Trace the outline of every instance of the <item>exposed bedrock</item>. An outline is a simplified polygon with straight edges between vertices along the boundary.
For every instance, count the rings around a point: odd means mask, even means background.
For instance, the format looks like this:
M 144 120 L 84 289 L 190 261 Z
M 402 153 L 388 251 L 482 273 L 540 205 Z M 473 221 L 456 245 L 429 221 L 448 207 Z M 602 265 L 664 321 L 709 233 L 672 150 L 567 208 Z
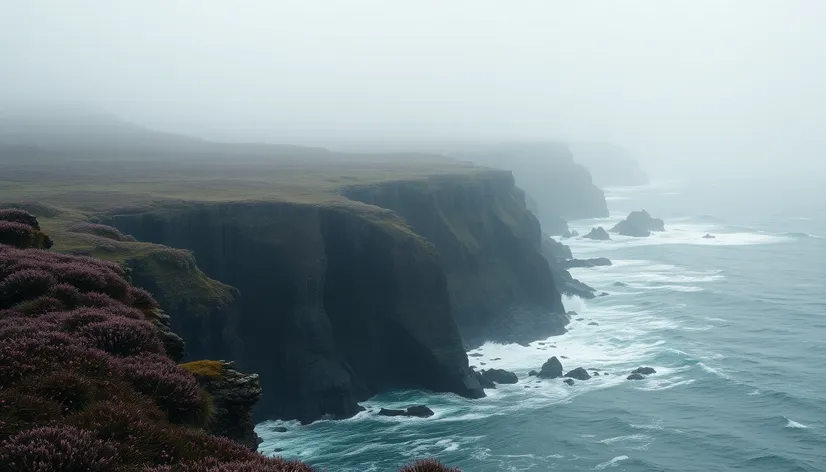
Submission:
M 488 340 L 506 342 L 528 342 L 563 332 L 567 319 L 550 267 L 542 252 L 542 235 L 539 222 L 526 207 L 524 193 L 514 185 L 513 175 L 504 171 L 491 171 L 484 173 L 350 188 L 345 194 L 349 198 L 392 210 L 403 218 L 415 232 L 434 244 L 440 256 L 447 278 L 453 315 L 467 344 L 474 347 Z
M 204 204 L 189 203 L 153 209 L 149 212 L 114 216 L 111 223 L 139 239 L 192 250 L 205 274 L 241 291 L 233 307 L 237 317 L 217 331 L 240 345 L 239 366 L 260 374 L 263 393 L 256 417 L 312 420 L 328 415 L 343 419 L 359 412 L 357 402 L 379 392 L 399 388 L 418 388 L 454 392 L 471 398 L 484 395 L 469 366 L 458 329 L 451 316 L 447 281 L 436 252 L 424 239 L 414 234 L 391 212 L 360 204 L 319 206 L 290 203 L 238 203 Z M 183 324 L 182 336 L 187 340 L 204 336 L 197 319 Z M 194 333 L 186 330 L 189 325 L 199 326 Z

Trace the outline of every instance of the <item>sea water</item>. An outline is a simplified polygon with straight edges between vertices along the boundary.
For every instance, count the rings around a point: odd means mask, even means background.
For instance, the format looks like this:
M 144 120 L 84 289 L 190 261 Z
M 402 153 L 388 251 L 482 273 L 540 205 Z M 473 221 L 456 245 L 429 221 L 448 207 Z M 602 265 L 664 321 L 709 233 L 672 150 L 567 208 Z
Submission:
M 591 300 L 565 299 L 566 309 L 577 311 L 568 333 L 524 346 L 488 344 L 474 351 L 483 355 L 469 359 L 480 368 L 503 368 L 516 372 L 521 380 L 516 385 L 501 385 L 482 400 L 468 400 L 452 395 L 411 391 L 383 395 L 364 403 L 369 410 L 345 421 L 320 421 L 304 427 L 290 422 L 286 434 L 271 431 L 285 423 L 269 422 L 258 425 L 262 453 L 301 459 L 324 471 L 391 471 L 417 458 L 434 457 L 468 471 L 568 471 L 591 470 L 626 471 L 826 471 L 826 191 L 816 180 L 785 182 L 743 177 L 699 182 L 665 181 L 642 187 L 607 189 L 611 218 L 572 223 L 581 234 L 599 224 L 608 229 L 630 211 L 643 208 L 666 221 L 666 231 L 647 238 L 613 237 L 612 241 L 567 240 L 577 258 L 607 256 L 615 263 L 609 267 L 572 270 L 573 275 L 608 295 Z M 538 380 L 526 374 L 555 354 L 567 370 L 580 366 L 602 372 L 600 376 L 568 386 L 558 380 Z M 377 417 L 379 407 L 401 407 L 424 403 L 436 412 L 431 419 Z M 631 370 L 640 366 L 652 366 L 658 372 L 640 381 L 625 380 Z

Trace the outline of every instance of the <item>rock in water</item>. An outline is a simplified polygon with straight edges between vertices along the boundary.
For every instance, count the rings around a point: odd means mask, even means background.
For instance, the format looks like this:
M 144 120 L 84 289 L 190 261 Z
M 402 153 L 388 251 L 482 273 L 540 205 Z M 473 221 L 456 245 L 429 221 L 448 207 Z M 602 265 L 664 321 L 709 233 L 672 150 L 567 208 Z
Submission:
M 388 416 L 392 417 L 399 416 L 415 417 L 426 418 L 434 415 L 433 411 L 424 405 L 410 406 L 406 410 L 396 409 L 389 409 L 381 408 L 378 414 L 382 416 Z
M 618 282 L 614 282 L 612 285 L 616 287 L 627 287 L 627 284 L 620 281 L 616 281 Z
M 703 236 L 703 239 L 714 239 L 717 237 L 708 233 Z
M 587 234 L 583 238 L 595 240 L 611 240 L 610 236 L 606 230 L 600 226 L 601 227 L 594 228 Z
M 531 370 L 528 374 L 530 376 L 537 376 L 538 374 L 539 373 L 535 370 Z
M 281 426 L 277 427 L 275 427 L 271 428 L 271 431 L 280 433 L 284 433 L 288 431 L 289 430 L 285 427 Z
M 565 374 L 565 378 L 571 378 L 579 380 L 587 380 L 591 378 L 591 377 L 585 369 L 581 367 L 577 367 L 577 368 Z
M 653 368 L 649 367 L 640 367 L 630 372 L 633 374 L 639 374 L 646 375 L 655 374 L 656 372 L 657 371 Z
M 598 326 L 598 323 L 596 322 L 589 322 L 588 325 L 594 326 Z
M 576 383 L 575 382 L 573 379 L 567 378 L 569 379 L 565 379 L 563 382 L 570 386 L 572 386 Z
M 536 377 L 550 379 L 562 377 L 563 371 L 563 367 L 560 361 L 554 356 L 546 361 L 542 366 L 539 372 Z
M 617 233 L 625 236 L 638 237 L 645 237 L 650 236 L 651 232 L 665 231 L 663 219 L 654 218 L 645 210 L 631 212 L 626 219 L 620 222 L 611 229 L 611 232 Z
M 633 373 L 627 377 L 627 380 L 641 380 L 646 379 L 644 378 L 646 377 L 641 374 L 637 373 Z
M 514 384 L 518 382 L 518 377 L 514 373 L 501 369 L 491 369 L 487 370 L 483 370 L 481 374 L 486 380 L 500 384 Z
M 574 268 L 588 268 L 602 266 L 611 266 L 612 262 L 607 258 L 603 257 L 598 258 L 582 259 L 573 259 L 560 262 L 559 265 L 567 269 Z
M 483 372 L 474 372 L 475 377 L 476 377 L 483 389 L 495 389 L 496 385 L 490 380 L 484 376 Z

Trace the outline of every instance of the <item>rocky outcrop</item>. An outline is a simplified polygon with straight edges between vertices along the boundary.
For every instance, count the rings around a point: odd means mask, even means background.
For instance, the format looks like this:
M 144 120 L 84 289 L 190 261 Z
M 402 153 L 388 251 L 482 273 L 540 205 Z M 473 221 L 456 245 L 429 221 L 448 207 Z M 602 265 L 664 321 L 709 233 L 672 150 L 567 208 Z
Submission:
M 486 380 L 498 384 L 514 384 L 518 382 L 518 377 L 512 372 L 507 371 L 503 369 L 490 369 L 479 372 Z
M 641 374 L 637 373 L 633 373 L 628 376 L 627 375 L 627 380 L 644 380 L 645 378 L 645 376 Z
M 717 237 L 708 233 L 703 236 L 703 239 L 714 239 Z
M 403 409 L 389 409 L 381 408 L 378 414 L 381 416 L 387 416 L 391 417 L 400 416 L 426 418 L 434 415 L 434 412 L 426 406 L 422 405 L 415 405 L 402 410 Z
M 192 372 L 203 390 L 210 395 L 212 402 L 212 414 L 207 427 L 210 433 L 232 439 L 246 446 L 252 450 L 257 450 L 260 439 L 254 431 L 255 424 L 252 418 L 252 408 L 259 401 L 262 392 L 258 374 L 244 374 L 235 370 L 233 362 L 219 361 L 197 361 L 181 365 Z
M 473 398 L 485 395 L 469 367 L 458 328 L 452 318 L 448 282 L 436 250 L 389 211 L 356 203 L 319 206 L 288 203 L 174 204 L 155 211 L 112 216 L 111 224 L 139 239 L 192 250 L 205 274 L 239 290 L 233 323 L 242 350 L 238 360 L 244 370 L 259 372 L 264 393 L 256 411 L 258 418 L 298 419 L 307 423 L 328 414 L 341 419 L 358 413 L 358 402 L 383 391 L 407 387 L 453 392 Z M 201 336 L 200 327 L 195 333 L 180 331 L 184 338 Z M 215 332 L 222 333 L 221 324 L 215 324 Z
M 554 277 L 542 252 L 542 236 L 539 223 L 525 205 L 523 192 L 515 186 L 513 177 L 509 172 L 489 171 L 465 176 L 435 177 L 419 181 L 392 182 L 379 185 L 352 187 L 344 193 L 348 198 L 391 210 L 402 217 L 414 232 L 433 244 L 439 255 L 447 278 L 453 315 L 467 344 L 473 346 L 489 341 L 525 343 L 563 332 L 567 321 Z
M 559 291 L 564 294 L 570 296 L 576 296 L 585 299 L 590 299 L 595 298 L 595 289 L 573 277 L 566 269 L 555 263 L 550 263 L 551 269 L 554 278 L 554 282 Z
M 603 266 L 611 266 L 612 262 L 608 258 L 600 257 L 599 258 L 581 259 L 573 259 L 559 262 L 559 265 L 566 269 L 575 268 L 587 268 Z
M 631 373 L 633 374 L 649 375 L 657 373 L 655 369 L 651 367 L 640 367 L 636 369 L 634 369 Z
M 564 377 L 568 378 L 572 378 L 578 380 L 587 380 L 591 378 L 590 374 L 582 367 L 578 367 L 573 370 L 565 374 Z
M 542 378 L 548 379 L 552 379 L 562 377 L 563 373 L 563 367 L 561 363 L 558 358 L 555 356 L 547 360 L 542 366 L 539 373 L 537 373 L 537 377 Z
M 600 226 L 592 229 L 589 233 L 581 237 L 588 239 L 597 240 L 611 240 L 610 235 L 606 232 L 604 228 Z
M 541 252 L 549 262 L 562 261 L 568 260 L 573 258 L 571 249 L 566 245 L 555 240 L 547 234 L 543 234 L 541 245 Z
M 611 229 L 611 232 L 620 234 L 625 236 L 638 237 L 646 237 L 650 236 L 651 232 L 664 231 L 665 229 L 663 220 L 653 217 L 645 210 L 631 212 L 626 219 L 620 222 Z
M 575 230 L 567 230 L 562 233 L 561 237 L 566 239 L 569 238 L 579 236 L 579 233 Z

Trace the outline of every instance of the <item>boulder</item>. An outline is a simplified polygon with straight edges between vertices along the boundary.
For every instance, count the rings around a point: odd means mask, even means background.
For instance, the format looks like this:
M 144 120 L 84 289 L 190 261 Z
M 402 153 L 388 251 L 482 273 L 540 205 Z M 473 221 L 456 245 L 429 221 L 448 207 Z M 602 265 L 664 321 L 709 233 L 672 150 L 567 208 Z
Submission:
M 595 371 L 593 374 L 593 376 L 600 376 L 600 373 Z
M 620 222 L 611 229 L 611 232 L 617 233 L 625 236 L 638 237 L 645 237 L 650 236 L 651 232 L 661 231 L 665 231 L 664 222 L 660 219 L 654 218 L 645 210 L 631 212 L 626 219 Z
M 573 386 L 575 383 L 576 382 L 572 379 L 568 378 L 563 381 L 563 382 L 570 386 Z
M 646 377 L 641 374 L 637 373 L 633 373 L 627 377 L 627 380 L 641 380 L 646 379 L 644 378 Z
M 587 380 L 591 378 L 591 377 L 585 369 L 581 367 L 577 367 L 577 368 L 565 374 L 564 377 L 569 378 L 580 380 Z
M 657 371 L 653 368 L 649 367 L 640 367 L 630 372 L 633 374 L 639 374 L 646 375 L 655 374 L 656 372 Z
M 594 326 L 598 326 L 598 323 L 596 322 L 589 322 L 588 325 Z
M 554 356 L 547 360 L 542 366 L 539 373 L 538 372 L 537 377 L 541 378 L 550 379 L 562 377 L 563 371 L 563 367 L 560 361 Z
M 480 372 L 482 376 L 489 381 L 500 384 L 514 384 L 518 382 L 518 377 L 514 373 L 501 369 L 488 369 Z
M 472 353 L 468 354 L 468 357 L 483 357 L 483 354 L 479 353 Z
M 484 370 L 481 372 L 474 372 L 474 374 L 482 388 L 485 389 L 496 389 L 496 384 L 483 375 Z
M 400 416 L 415 417 L 426 418 L 434 415 L 433 411 L 424 405 L 410 406 L 406 410 L 396 409 L 389 409 L 381 408 L 378 414 L 382 416 L 387 416 L 391 417 Z
M 530 376 L 537 376 L 538 374 L 539 373 L 535 370 L 531 370 L 528 374 Z
M 597 258 L 581 259 L 572 259 L 560 262 L 558 264 L 567 269 L 574 268 L 588 268 L 602 266 L 611 266 L 612 262 L 608 258 L 602 257 Z
M 627 287 L 627 284 L 620 281 L 618 281 L 611 284 L 615 287 Z
M 703 236 L 703 239 L 714 239 L 717 237 L 708 233 Z
M 279 426 L 278 427 L 274 427 L 270 429 L 271 431 L 280 433 L 284 433 L 288 431 L 287 427 Z
M 595 240 L 611 240 L 610 236 L 606 230 L 600 226 L 601 227 L 594 228 L 587 234 L 583 238 Z

